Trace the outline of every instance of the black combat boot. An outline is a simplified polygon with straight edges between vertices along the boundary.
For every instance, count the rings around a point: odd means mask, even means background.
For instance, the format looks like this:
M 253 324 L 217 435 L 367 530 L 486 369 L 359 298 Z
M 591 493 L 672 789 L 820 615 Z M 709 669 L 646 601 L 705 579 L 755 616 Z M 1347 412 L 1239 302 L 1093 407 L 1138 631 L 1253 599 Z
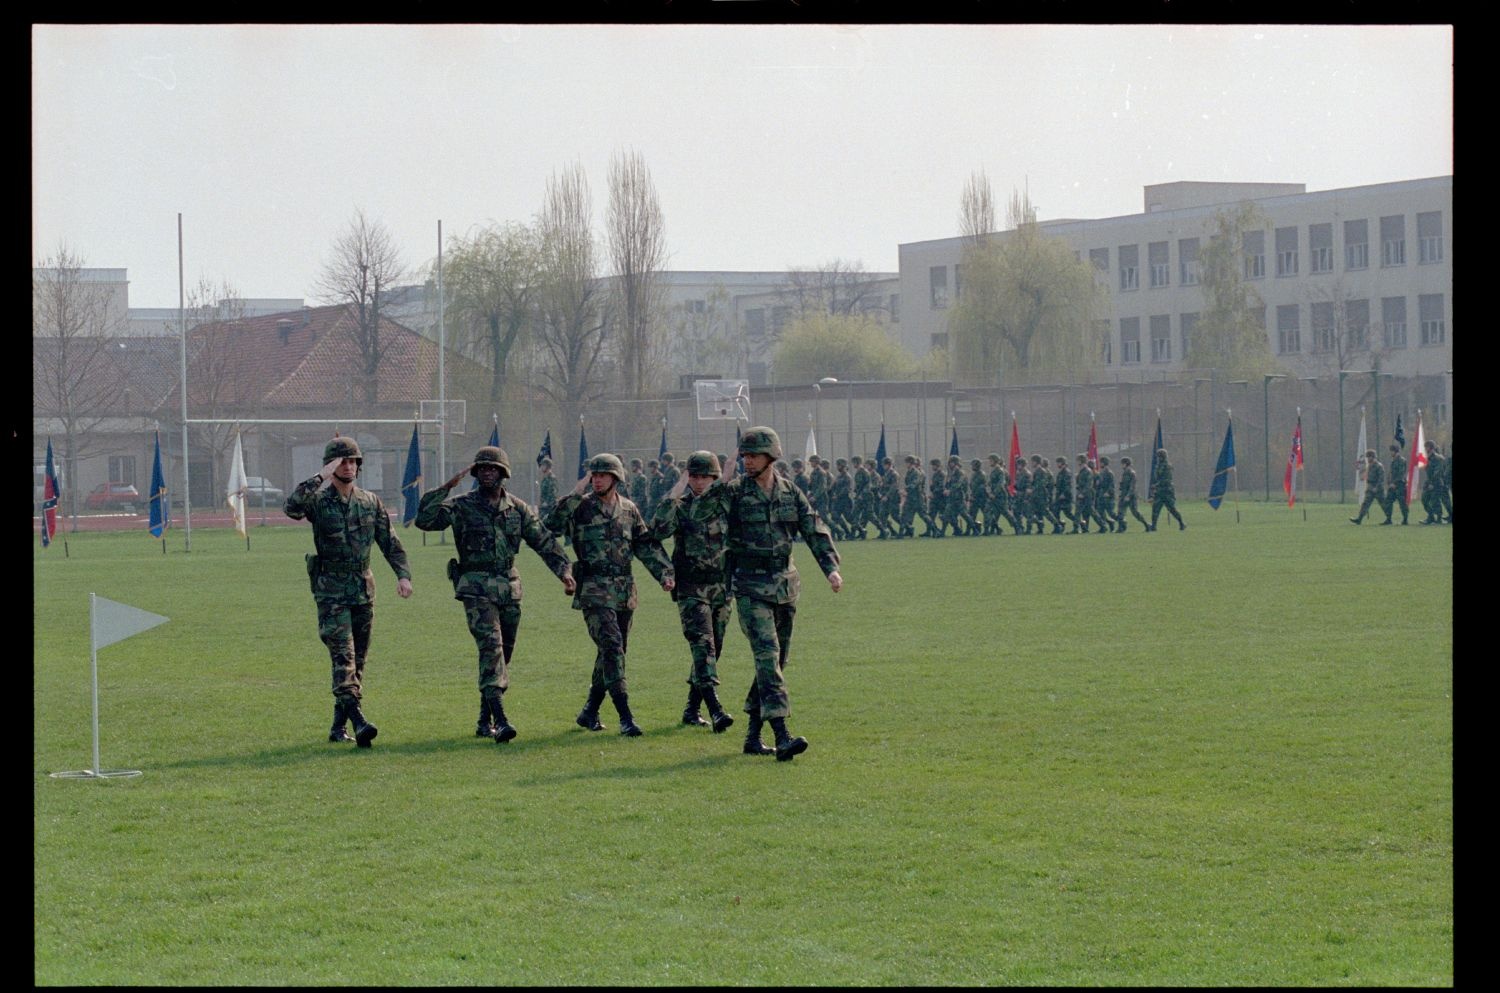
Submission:
M 761 731 L 763 722 L 759 712 L 748 712 L 748 721 L 749 721 L 743 746 L 743 754 L 754 755 L 770 755 L 775 753 L 775 749 L 765 745 L 761 740 Z
M 578 714 L 576 722 L 579 726 L 591 731 L 601 731 L 605 729 L 599 719 L 598 711 L 605 695 L 603 689 L 591 689 L 590 693 L 585 706 Z
M 701 689 L 702 701 L 707 705 L 711 721 L 712 731 L 716 734 L 721 733 L 734 724 L 733 717 L 724 711 L 716 695 L 716 691 L 711 686 Z
M 343 705 L 344 712 L 353 723 L 355 740 L 358 747 L 363 748 L 371 748 L 371 743 L 378 733 L 377 727 L 367 721 L 361 710 L 359 701 L 351 698 Z
M 515 738 L 518 733 L 514 727 L 509 724 L 504 713 L 502 697 L 498 695 L 490 701 L 490 711 L 494 719 L 493 737 L 497 744 L 507 742 Z
M 333 718 L 329 733 L 328 741 L 338 743 L 349 742 L 355 739 L 347 733 L 346 724 L 347 719 L 341 704 L 337 699 L 334 704 Z
M 682 715 L 681 723 L 690 726 L 708 726 L 708 722 L 704 720 L 700 714 L 700 705 L 703 699 L 702 693 L 699 687 L 691 686 L 687 703 Z
M 482 696 L 480 712 L 475 729 L 475 737 L 486 737 L 493 738 L 495 730 L 490 701 Z
M 775 752 L 777 761 L 790 761 L 797 755 L 807 750 L 808 746 L 807 740 L 800 736 L 792 737 L 787 730 L 785 724 L 785 718 L 770 718 L 770 722 L 776 741 Z
M 623 736 L 639 736 L 643 734 L 642 729 L 634 722 L 628 703 L 628 694 L 613 686 L 610 691 L 610 696 L 620 718 L 620 725 L 619 734 Z

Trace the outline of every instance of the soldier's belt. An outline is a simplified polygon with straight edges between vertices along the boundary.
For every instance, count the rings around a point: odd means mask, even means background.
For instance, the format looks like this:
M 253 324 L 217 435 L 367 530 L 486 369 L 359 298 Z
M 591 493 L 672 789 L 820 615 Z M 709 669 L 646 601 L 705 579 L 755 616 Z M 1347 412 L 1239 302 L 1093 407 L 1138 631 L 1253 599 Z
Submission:
M 612 565 L 597 565 L 580 561 L 573 564 L 572 569 L 575 579 L 622 578 L 630 577 L 631 573 L 628 565 L 623 568 Z
M 510 556 L 492 555 L 481 555 L 469 558 L 459 558 L 458 567 L 461 572 L 485 570 L 497 565 L 508 570 L 513 560 Z
M 786 569 L 790 560 L 788 556 L 781 556 L 737 553 L 733 558 L 733 566 L 737 571 L 758 572 L 780 572 Z
M 724 569 L 689 569 L 677 568 L 675 573 L 678 583 L 713 584 L 722 584 L 725 580 Z
M 328 575 L 362 575 L 366 567 L 365 563 L 329 561 L 320 557 L 318 561 L 318 568 L 320 573 Z

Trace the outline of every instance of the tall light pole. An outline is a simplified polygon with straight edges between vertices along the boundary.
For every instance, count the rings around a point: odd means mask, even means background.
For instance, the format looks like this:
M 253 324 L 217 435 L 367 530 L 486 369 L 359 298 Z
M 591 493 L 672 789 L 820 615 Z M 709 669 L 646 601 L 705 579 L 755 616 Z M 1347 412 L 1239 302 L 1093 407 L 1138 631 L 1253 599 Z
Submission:
M 1286 374 L 1277 373 L 1263 375 L 1263 388 L 1264 398 L 1263 403 L 1265 458 L 1265 500 L 1269 504 L 1269 437 L 1270 433 L 1269 412 L 1269 382 L 1275 379 L 1286 378 Z

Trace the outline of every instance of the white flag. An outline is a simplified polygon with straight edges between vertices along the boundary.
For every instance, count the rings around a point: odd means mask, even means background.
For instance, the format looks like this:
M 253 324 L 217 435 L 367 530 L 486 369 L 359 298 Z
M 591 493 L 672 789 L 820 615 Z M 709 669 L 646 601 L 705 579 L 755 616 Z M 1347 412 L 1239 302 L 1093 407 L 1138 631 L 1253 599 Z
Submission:
M 246 535 L 246 518 L 247 488 L 240 435 L 237 432 L 226 496 L 234 517 L 235 527 L 242 536 Z
M 166 622 L 169 618 L 149 612 L 91 594 L 93 607 L 92 630 L 92 646 L 95 650 L 120 641 Z
M 816 445 L 815 432 L 814 428 L 810 427 L 805 448 L 805 455 L 810 457 L 818 455 Z
M 1361 420 L 1356 455 L 1355 503 L 1362 506 L 1367 486 L 1368 466 L 1366 462 L 1366 453 L 1368 448 L 1365 413 L 1362 407 Z

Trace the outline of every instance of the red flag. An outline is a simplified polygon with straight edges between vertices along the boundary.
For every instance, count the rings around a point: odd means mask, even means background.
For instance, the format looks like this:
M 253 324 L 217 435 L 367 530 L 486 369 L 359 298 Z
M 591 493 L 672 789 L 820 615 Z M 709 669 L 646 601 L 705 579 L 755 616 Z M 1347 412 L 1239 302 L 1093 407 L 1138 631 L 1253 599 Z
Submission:
M 1020 445 L 1017 422 L 1013 413 L 1012 433 L 1009 452 L 1010 476 L 1008 487 L 1009 494 L 1014 496 L 1016 492 L 1015 480 L 1018 470 L 1018 466 L 1022 463 L 1023 457 Z
M 1417 425 L 1413 437 L 1412 451 L 1408 461 L 1406 488 L 1406 501 L 1410 504 L 1417 479 L 1419 469 L 1428 465 L 1422 426 L 1421 411 L 1417 411 Z
M 1098 462 L 1098 449 L 1096 427 L 1094 420 L 1094 416 L 1091 412 L 1091 419 L 1090 436 L 1087 451 L 1087 461 L 1091 468 L 1097 467 Z
M 1299 412 L 1293 438 L 1287 466 L 1284 477 L 1284 490 L 1287 494 L 1289 507 L 1295 506 L 1296 475 L 1303 467 L 1303 453 L 1301 423 Z

